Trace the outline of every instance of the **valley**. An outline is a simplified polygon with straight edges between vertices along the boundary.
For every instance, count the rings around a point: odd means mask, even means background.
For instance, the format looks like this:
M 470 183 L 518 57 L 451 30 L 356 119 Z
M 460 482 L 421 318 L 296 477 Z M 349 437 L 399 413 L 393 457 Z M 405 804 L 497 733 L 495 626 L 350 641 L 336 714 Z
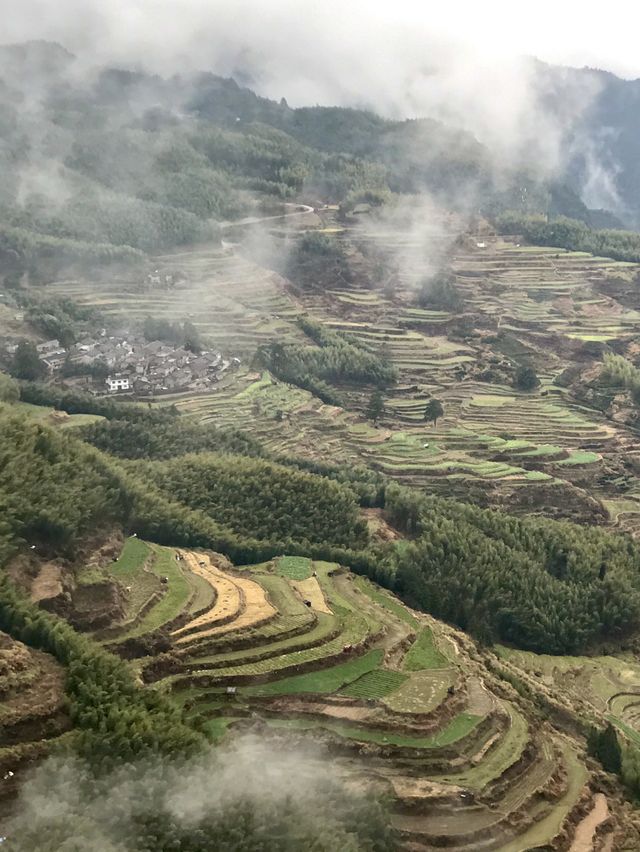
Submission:
M 71 617 L 105 649 L 123 657 L 144 687 L 165 696 L 214 744 L 252 733 L 275 745 L 314 742 L 328 753 L 339 777 L 350 788 L 369 791 L 389 801 L 399 844 L 404 849 L 501 850 L 512 852 L 541 847 L 561 850 L 626 849 L 628 806 L 584 751 L 587 725 L 612 723 L 622 735 L 640 743 L 640 671 L 633 655 L 554 657 L 476 644 L 468 635 L 413 608 L 337 563 L 284 554 L 253 565 L 235 565 L 218 552 L 165 547 L 134 537 L 126 540 L 113 564 L 100 551 L 77 576 Z M 182 316 L 241 361 L 208 394 L 149 397 L 152 410 L 174 407 L 185 420 L 222 429 L 248 430 L 274 458 L 298 457 L 313 463 L 356 465 L 432 494 L 634 532 L 640 516 L 640 493 L 634 473 L 635 425 L 584 398 L 584 379 L 598 374 L 601 346 L 632 351 L 639 314 L 615 296 L 617 283 L 627 284 L 639 273 L 636 266 L 568 251 L 520 245 L 513 239 L 467 233 L 452 250 L 450 263 L 465 303 L 464 315 L 416 306 L 414 277 L 395 277 L 393 291 L 367 286 L 366 244 L 397 258 L 396 235 L 381 234 L 375 219 L 342 224 L 326 209 L 310 223 L 342 240 L 353 262 L 364 263 L 362 278 L 343 290 L 307 291 L 244 256 L 242 246 L 204 247 L 153 259 L 161 270 L 181 269 L 185 281 L 160 294 L 118 283 L 93 289 L 83 280 L 48 283 L 45 292 L 98 310 L 115 322 Z M 397 371 L 397 382 L 384 391 L 384 414 L 373 424 L 366 414 L 368 392 L 347 382 L 339 384 L 343 405 L 328 404 L 255 363 L 255 346 L 274 338 L 287 345 L 311 345 L 297 322 L 300 315 L 309 316 L 361 346 L 384 353 Z M 372 541 L 407 543 L 381 510 L 364 510 Z M 540 385 L 525 392 L 508 379 L 522 360 L 535 365 Z M 304 214 L 271 234 L 275 240 L 298 240 L 308 226 Z M 425 422 L 423 411 L 430 397 L 442 401 L 443 413 L 436 424 Z M 12 748 L 7 765 L 19 767 Z
M 270 101 L 250 44 L 229 61 L 237 80 L 188 64 L 176 70 L 97 65 L 48 40 L 0 47 L 0 698 L 0 845 L 4 851 L 207 852 L 638 852 L 640 841 L 640 241 L 635 186 L 637 147 L 616 138 L 634 126 L 621 99 L 608 118 L 591 112 L 615 92 L 635 102 L 634 81 L 532 61 L 489 91 L 474 90 L 467 66 L 448 85 L 465 88 L 463 116 L 454 90 L 439 112 L 421 91 L 443 85 L 437 65 L 406 79 L 406 92 L 378 115 L 375 100 L 335 96 L 343 106 L 313 106 L 304 75 L 334 66 L 318 37 L 290 97 Z
M 353 257 L 354 283 L 345 290 L 293 291 L 283 277 L 242 257 L 242 247 L 220 249 L 205 248 L 157 259 L 168 271 L 179 265 L 188 279 L 168 292 L 125 292 L 117 283 L 94 294 L 84 281 L 47 284 L 47 294 L 73 298 L 120 321 L 157 317 L 185 316 L 243 362 L 209 394 L 162 395 L 157 404 L 172 404 L 192 419 L 222 427 L 250 428 L 270 452 L 366 465 L 392 477 L 451 497 L 469 494 L 486 504 L 541 510 L 577 520 L 616 523 L 633 530 L 640 506 L 635 477 L 628 466 L 635 453 L 636 428 L 633 420 L 610 415 L 600 400 L 585 400 L 580 383 L 598 373 L 603 346 L 633 351 L 638 315 L 623 294 L 638 273 L 638 266 L 574 252 L 518 245 L 515 240 L 466 234 L 449 258 L 457 286 L 464 297 L 464 315 L 415 306 L 416 283 L 424 272 L 412 264 L 410 281 L 396 273 L 392 295 L 370 285 L 369 265 L 355 246 L 373 246 L 375 257 L 388 254 L 392 267 L 400 252 L 419 255 L 421 234 L 399 248 L 396 234 L 387 234 L 374 218 L 339 227 L 333 211 L 318 211 L 322 232 L 331 232 Z M 305 390 L 281 381 L 252 362 L 256 346 L 273 338 L 285 344 L 309 345 L 295 320 L 306 314 L 365 347 L 384 352 L 398 372 L 397 383 L 386 390 L 384 416 L 374 425 L 365 416 L 367 393 L 348 384 L 343 387 L 344 406 L 326 405 Z M 541 384 L 531 391 L 518 391 L 509 379 L 518 363 L 533 363 Z M 431 396 L 441 401 L 445 412 L 435 425 L 424 421 L 424 408 Z M 294 235 L 307 230 L 305 214 L 294 219 Z M 291 240 L 290 231 L 280 228 L 271 233 L 271 240 Z M 444 230 L 440 237 L 445 243 L 451 236 Z

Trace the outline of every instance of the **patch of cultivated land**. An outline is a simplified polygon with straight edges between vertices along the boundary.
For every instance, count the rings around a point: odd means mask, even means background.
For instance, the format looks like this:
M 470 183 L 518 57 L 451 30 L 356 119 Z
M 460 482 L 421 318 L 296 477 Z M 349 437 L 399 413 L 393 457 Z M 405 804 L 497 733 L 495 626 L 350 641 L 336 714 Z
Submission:
M 491 849 L 518 850 L 552 842 L 573 810 L 588 777 L 574 747 L 505 696 L 483 665 L 471 640 L 429 617 L 409 610 L 393 595 L 331 563 L 284 556 L 259 565 L 235 567 L 214 554 L 185 550 L 175 551 L 139 542 L 125 545 L 125 552 L 113 569 L 132 585 L 150 569 L 168 589 L 172 605 L 160 619 L 152 606 L 134 628 L 139 638 L 157 633 L 159 624 L 175 625 L 164 633 L 172 653 L 142 658 L 135 664 L 143 676 L 199 717 L 208 736 L 216 743 L 257 724 L 265 737 L 311 738 L 331 745 L 342 776 L 387 791 L 391 797 L 394 821 L 407 848 L 428 850 L 445 846 L 451 850 Z M 176 581 L 180 577 L 187 591 L 178 597 Z M 213 587 L 206 596 L 196 577 Z
M 458 240 L 450 263 L 464 303 L 464 317 L 416 304 L 414 283 L 429 271 L 417 236 L 387 231 L 365 217 L 335 233 L 392 260 L 400 250 L 413 258 L 411 270 L 400 269 L 393 291 L 366 287 L 356 273 L 350 286 L 293 291 L 286 281 L 242 256 L 241 250 L 203 246 L 157 259 L 159 269 L 184 272 L 184 282 L 162 292 L 146 289 L 141 282 L 114 282 L 90 288 L 81 280 L 48 284 L 48 295 L 70 296 L 115 318 L 189 318 L 224 352 L 242 359 L 208 394 L 166 396 L 152 404 L 175 406 L 183 416 L 221 427 L 247 428 L 272 453 L 367 467 L 434 493 L 589 522 L 613 523 L 635 535 L 640 529 L 640 484 L 631 465 L 621 465 L 636 448 L 638 436 L 565 376 L 573 370 L 587 374 L 600 360 L 600 343 L 623 351 L 634 343 L 640 315 L 615 297 L 615 276 L 631 281 L 638 268 L 582 253 L 530 246 L 494 237 Z M 640 744 L 640 666 L 634 656 L 547 657 L 503 648 L 479 649 L 465 635 L 405 606 L 391 594 L 333 564 L 285 554 L 261 565 L 233 566 L 217 554 L 165 548 L 129 539 L 120 558 L 106 570 L 122 591 L 124 616 L 100 637 L 115 650 L 134 639 L 146 653 L 133 663 L 142 677 L 199 717 L 213 742 L 254 725 L 270 738 L 314 738 L 330 745 L 341 775 L 389 794 L 404 849 L 518 852 L 534 848 L 587 850 L 604 812 L 617 808 L 615 797 L 597 795 L 570 720 L 575 717 L 614 724 L 622 735 Z M 398 382 L 384 391 L 385 412 L 376 425 L 364 416 L 373 387 L 337 386 L 343 405 L 329 405 L 251 363 L 256 344 L 277 340 L 312 345 L 295 322 L 303 312 L 393 362 Z M 523 363 L 533 364 L 541 384 L 527 392 L 513 388 L 514 370 Z M 564 733 L 553 728 L 523 695 L 537 694 L 553 719 L 568 720 Z M 382 516 L 370 511 L 366 517 L 374 535 L 394 539 Z M 425 406 L 436 397 L 445 411 L 435 424 L 424 420 Z
M 400 242 L 417 264 L 409 277 L 400 273 L 393 296 L 362 286 L 356 273 L 352 286 L 292 293 L 285 280 L 242 257 L 241 250 L 202 247 L 158 259 L 159 266 L 184 270 L 185 282 L 159 294 L 134 283 L 122 299 L 122 281 L 93 294 L 82 281 L 49 285 L 54 291 L 96 304 L 117 315 L 188 315 L 224 351 L 242 356 L 243 364 L 228 373 L 210 394 L 166 396 L 159 404 L 175 404 L 184 415 L 220 426 L 244 427 L 250 421 L 252 433 L 272 452 L 373 467 L 392 477 L 450 496 L 463 496 L 480 487 L 488 502 L 579 518 L 594 512 L 591 496 L 611 502 L 632 495 L 632 488 L 607 474 L 633 436 L 594 407 L 587 407 L 556 381 L 568 366 L 587 367 L 600 356 L 578 353 L 582 344 L 611 343 L 625 346 L 633 337 L 640 315 L 600 290 L 613 275 L 635 275 L 634 266 L 559 249 L 516 245 L 515 241 L 483 238 L 484 248 L 475 248 L 473 237 L 455 250 L 451 261 L 471 329 L 465 336 L 456 331 L 451 313 L 417 306 L 413 282 L 422 276 L 420 246 L 405 234 Z M 308 392 L 248 368 L 248 352 L 269 339 L 308 342 L 294 321 L 303 311 L 373 351 L 384 351 L 398 369 L 399 382 L 385 393 L 385 415 L 376 427 L 363 417 L 370 390 L 343 387 L 344 407 L 328 406 Z M 398 236 L 364 220 L 337 231 L 339 239 L 354 239 L 383 256 L 393 257 L 399 248 Z M 509 378 L 523 360 L 534 365 L 542 381 L 531 393 L 514 390 Z M 640 508 L 627 498 L 628 509 L 613 512 L 619 524 L 635 533 Z M 431 396 L 441 400 L 445 414 L 435 425 L 424 421 L 424 407 Z

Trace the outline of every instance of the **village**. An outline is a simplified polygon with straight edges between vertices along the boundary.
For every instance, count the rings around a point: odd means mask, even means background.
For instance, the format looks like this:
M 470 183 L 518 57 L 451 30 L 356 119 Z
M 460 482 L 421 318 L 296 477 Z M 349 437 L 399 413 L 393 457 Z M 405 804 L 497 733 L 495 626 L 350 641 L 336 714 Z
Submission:
M 148 341 L 140 334 L 123 332 L 110 335 L 104 328 L 96 335 L 84 335 L 66 349 L 56 338 L 35 345 L 38 355 L 51 380 L 98 395 L 115 394 L 142 396 L 172 393 L 183 391 L 199 392 L 210 391 L 229 368 L 240 365 L 239 358 L 226 358 L 218 351 L 207 349 L 196 351 L 168 342 L 157 340 Z M 18 347 L 15 343 L 5 347 L 6 355 L 13 355 Z

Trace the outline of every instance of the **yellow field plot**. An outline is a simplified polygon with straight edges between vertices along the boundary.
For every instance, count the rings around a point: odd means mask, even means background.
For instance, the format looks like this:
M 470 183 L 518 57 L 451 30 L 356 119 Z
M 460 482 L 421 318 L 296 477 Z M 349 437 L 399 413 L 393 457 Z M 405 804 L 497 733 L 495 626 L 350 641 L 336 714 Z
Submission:
M 277 614 L 275 607 L 269 602 L 265 590 L 257 583 L 250 579 L 231 577 L 212 564 L 206 555 L 201 554 L 183 553 L 189 568 L 195 573 L 207 579 L 216 590 L 217 598 L 214 607 L 191 621 L 173 633 L 176 643 L 180 645 L 228 632 L 256 626 L 269 620 Z
M 182 627 L 172 632 L 172 636 L 179 637 L 214 624 L 223 620 L 227 621 L 240 614 L 243 603 L 240 587 L 238 583 L 212 564 L 208 556 L 189 552 L 182 552 L 186 567 L 195 574 L 204 578 L 214 589 L 216 593 L 216 599 L 213 607 L 190 621 Z
M 179 641 L 186 641 L 190 638 L 204 638 L 222 634 L 229 631 L 236 631 L 250 627 L 257 627 L 277 615 L 277 610 L 268 600 L 265 590 L 257 583 L 252 580 L 234 577 L 234 581 L 240 590 L 244 605 L 238 617 L 227 623 L 214 625 L 210 628 L 197 632 L 196 636 L 186 637 Z
M 311 604 L 312 609 L 329 614 L 333 614 L 331 610 L 328 606 L 323 592 L 316 577 L 311 577 L 300 581 L 290 580 L 291 584 L 301 596 L 303 600 L 308 600 Z

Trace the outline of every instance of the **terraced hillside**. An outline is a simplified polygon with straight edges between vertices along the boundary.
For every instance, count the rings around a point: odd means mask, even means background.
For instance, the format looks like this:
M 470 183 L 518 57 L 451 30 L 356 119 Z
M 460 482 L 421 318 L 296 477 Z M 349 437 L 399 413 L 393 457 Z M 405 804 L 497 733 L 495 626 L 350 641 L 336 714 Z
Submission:
M 602 811 L 602 797 L 584 765 L 583 745 L 545 724 L 505 681 L 491 676 L 478 649 L 465 635 L 409 608 L 368 581 L 332 564 L 286 555 L 260 565 L 233 567 L 222 557 L 207 552 L 175 551 L 129 539 L 121 558 L 110 571 L 130 600 L 129 619 L 98 635 L 110 648 L 131 654 L 137 639 L 134 664 L 150 688 L 160 689 L 185 706 L 214 742 L 251 729 L 276 742 L 317 741 L 332 752 L 332 761 L 346 782 L 388 796 L 403 849 L 524 850 L 553 842 L 567 849 L 574 838 L 589 832 L 592 807 Z M 150 577 L 158 577 L 165 591 L 149 603 Z M 614 796 L 604 809 L 618 807 Z
M 445 311 L 422 308 L 416 304 L 414 285 L 422 270 L 417 266 L 405 280 L 400 270 L 393 292 L 370 289 L 368 277 L 355 278 L 349 289 L 297 291 L 295 297 L 285 280 L 243 259 L 240 247 L 223 251 L 199 249 L 184 256 L 191 265 L 187 283 L 165 294 L 131 293 L 122 301 L 114 284 L 113 293 L 93 294 L 65 281 L 52 286 L 56 292 L 103 306 L 118 315 L 142 316 L 160 308 L 173 316 L 189 311 L 194 321 L 220 345 L 244 355 L 266 340 L 309 342 L 294 321 L 304 311 L 351 339 L 389 356 L 400 374 L 397 384 L 385 392 L 385 412 L 376 426 L 364 417 L 370 390 L 342 387 L 343 406 L 326 405 L 310 393 L 249 367 L 250 358 L 207 395 L 164 396 L 158 404 L 175 404 L 183 414 L 221 426 L 250 427 L 253 434 L 272 452 L 369 465 L 393 477 L 440 492 L 528 510 L 532 507 L 581 520 L 622 522 L 634 530 L 640 504 L 633 480 L 621 475 L 621 456 L 634 446 L 635 433 L 577 395 L 559 378 L 569 368 L 589 370 L 598 363 L 598 352 L 583 348 L 604 343 L 632 347 L 639 314 L 604 292 L 614 279 L 627 281 L 637 273 L 636 266 L 556 249 L 528 247 L 496 238 L 477 242 L 469 236 L 450 258 L 459 290 L 464 294 L 466 331 L 460 331 L 460 319 Z M 396 257 L 399 249 L 394 236 L 364 222 L 342 228 L 337 238 Z M 532 362 L 542 382 L 528 393 L 515 389 L 511 381 L 517 365 Z M 441 401 L 445 412 L 435 425 L 424 420 L 425 403 L 433 396 Z
M 177 318 L 190 320 L 223 351 L 240 356 L 252 356 L 258 343 L 267 342 L 274 337 L 295 339 L 300 335 L 290 320 L 299 311 L 284 291 L 284 281 L 276 273 L 258 266 L 235 251 L 231 244 L 196 246 L 184 251 L 154 257 L 154 264 L 164 273 L 175 276 L 177 283 L 168 288 L 150 287 L 141 274 L 138 280 L 113 280 L 96 285 L 83 280 L 64 280 L 47 285 L 47 295 L 70 297 L 79 304 L 99 309 L 106 317 L 127 322 L 143 321 L 146 316 L 173 321 Z
M 48 654 L 32 649 L 0 631 L 0 807 L 4 810 L 15 794 L 21 771 L 35 759 L 47 754 L 51 748 L 70 727 L 64 694 L 64 670 Z

